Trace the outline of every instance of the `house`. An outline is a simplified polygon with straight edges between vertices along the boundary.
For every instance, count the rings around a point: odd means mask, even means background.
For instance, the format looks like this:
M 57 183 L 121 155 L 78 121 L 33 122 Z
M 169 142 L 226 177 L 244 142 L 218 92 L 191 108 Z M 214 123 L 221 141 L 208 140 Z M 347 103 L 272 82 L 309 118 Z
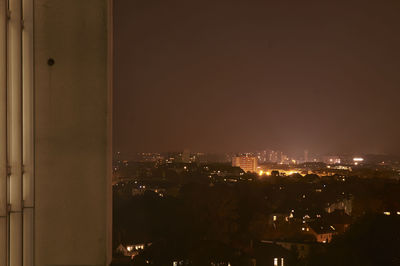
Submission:
M 352 222 L 352 217 L 347 214 L 344 210 L 336 210 L 332 212 L 325 215 L 324 218 L 326 222 L 334 227 L 337 233 L 344 233 L 348 228 Z
M 326 212 L 331 213 L 335 211 L 336 210 L 344 210 L 345 213 L 351 216 L 352 210 L 353 199 L 351 198 L 344 198 L 342 199 L 337 201 L 333 203 L 328 203 L 326 208 L 325 209 Z
M 136 244 L 130 244 L 125 246 L 122 244 L 118 245 L 118 246 L 115 251 L 115 253 L 126 257 L 130 257 L 132 258 L 139 254 L 139 252 L 152 244 L 153 243 L 138 243 Z
M 335 227 L 326 223 L 318 221 L 313 221 L 315 222 L 309 222 L 305 224 L 302 228 L 302 231 L 308 232 L 313 235 L 316 239 L 317 242 L 324 243 L 329 243 L 332 239 L 333 235 L 337 234 Z
M 282 266 L 287 265 L 290 260 L 294 258 L 294 254 L 288 250 L 274 243 L 271 243 L 267 241 L 261 241 L 254 246 L 252 257 L 252 261 L 253 265 L 272 266 Z
M 261 240 L 262 243 L 266 243 L 275 244 L 284 248 L 289 251 L 298 253 L 297 254 L 297 258 L 301 259 L 306 258 L 309 254 L 311 249 L 315 244 L 316 246 L 315 242 L 300 241 L 280 240 L 277 241 L 273 240 Z

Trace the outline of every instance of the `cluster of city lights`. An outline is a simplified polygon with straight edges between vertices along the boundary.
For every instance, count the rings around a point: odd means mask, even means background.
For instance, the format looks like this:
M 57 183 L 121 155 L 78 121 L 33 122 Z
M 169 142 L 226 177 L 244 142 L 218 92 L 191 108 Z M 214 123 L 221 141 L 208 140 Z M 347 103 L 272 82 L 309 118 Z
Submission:
M 265 176 L 263 175 L 269 176 L 271 175 L 271 171 L 270 170 L 266 171 L 262 170 L 259 170 L 258 175 L 261 176 Z M 292 171 L 294 170 L 288 171 L 284 171 L 280 170 L 280 172 L 284 173 L 288 176 L 295 174 L 299 174 L 299 172 L 297 171 Z
M 262 176 L 265 175 L 270 176 L 271 174 L 271 172 L 270 171 L 266 171 L 260 170 L 258 174 L 260 175 L 258 176 Z

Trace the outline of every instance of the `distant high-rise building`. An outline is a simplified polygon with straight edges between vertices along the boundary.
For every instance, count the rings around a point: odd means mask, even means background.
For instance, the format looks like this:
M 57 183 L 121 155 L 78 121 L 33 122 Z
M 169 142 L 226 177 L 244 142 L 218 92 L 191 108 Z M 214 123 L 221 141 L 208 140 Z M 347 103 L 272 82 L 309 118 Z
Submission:
M 190 154 L 190 150 L 186 149 L 185 149 L 182 154 L 182 162 L 185 163 L 190 163 L 191 161 Z
M 232 166 L 236 166 L 241 168 L 242 169 L 246 172 L 256 172 L 257 168 L 257 157 L 251 156 L 237 156 L 232 158 Z
M 282 152 L 280 152 L 280 164 L 287 164 L 289 161 L 289 159 L 287 155 Z
M 308 150 L 304 150 L 304 162 L 308 162 L 309 161 L 308 154 Z
M 278 161 L 278 152 L 276 151 L 271 151 L 269 155 L 269 161 L 275 163 L 279 162 Z

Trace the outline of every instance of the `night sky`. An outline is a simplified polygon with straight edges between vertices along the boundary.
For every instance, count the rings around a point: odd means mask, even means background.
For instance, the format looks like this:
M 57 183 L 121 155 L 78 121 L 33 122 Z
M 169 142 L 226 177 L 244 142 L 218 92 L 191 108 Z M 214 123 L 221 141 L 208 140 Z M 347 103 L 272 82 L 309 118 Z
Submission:
M 306 150 L 318 153 L 356 152 L 383 153 L 400 153 L 400 0 L 340 1 L 277 1 L 157 0 L 115 0 L 114 29 L 114 149 L 127 154 L 146 151 L 175 151 L 187 148 L 196 151 L 249 151 L 269 148 L 292 152 Z

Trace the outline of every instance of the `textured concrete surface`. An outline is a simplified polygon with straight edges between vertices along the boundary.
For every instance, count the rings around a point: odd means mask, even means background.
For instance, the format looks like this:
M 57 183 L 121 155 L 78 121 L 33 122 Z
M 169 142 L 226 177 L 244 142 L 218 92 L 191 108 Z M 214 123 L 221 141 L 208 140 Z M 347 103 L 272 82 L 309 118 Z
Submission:
M 110 169 L 111 161 L 110 110 L 111 105 L 109 72 L 108 67 L 108 25 L 108 0 L 35 0 L 35 29 L 34 49 L 35 53 L 35 232 L 34 238 L 35 248 L 35 265 L 107 265 L 110 261 L 111 225 L 111 174 Z

